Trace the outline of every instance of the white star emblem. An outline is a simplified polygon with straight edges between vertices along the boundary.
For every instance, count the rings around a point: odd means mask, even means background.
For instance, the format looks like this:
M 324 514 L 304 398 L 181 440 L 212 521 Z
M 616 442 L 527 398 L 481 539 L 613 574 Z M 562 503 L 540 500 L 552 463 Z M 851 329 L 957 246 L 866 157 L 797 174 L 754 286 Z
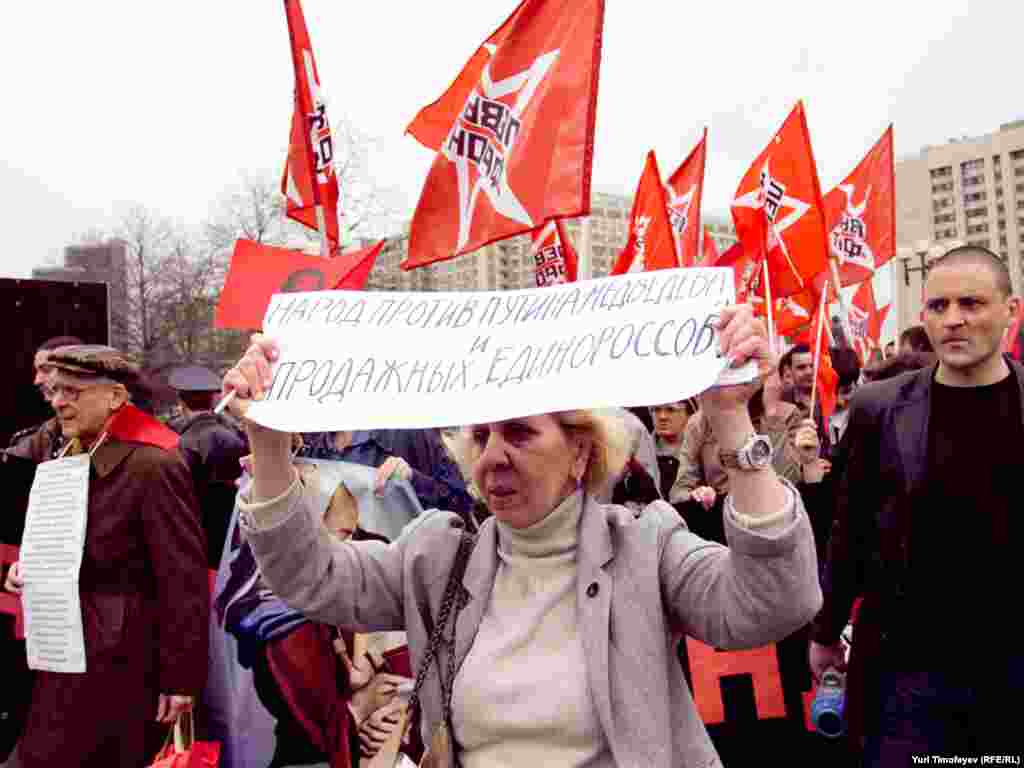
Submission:
M 678 196 L 670 185 L 665 185 L 667 199 L 667 207 L 678 254 L 682 254 L 682 240 L 690 221 L 689 211 L 696 189 L 696 182 L 683 194 Z
M 518 135 L 518 131 L 505 147 L 491 130 L 488 139 L 488 149 L 500 155 L 501 169 L 493 178 L 486 173 L 481 173 L 476 162 L 464 152 L 453 152 L 450 143 L 454 134 L 465 127 L 478 135 L 488 134 L 487 130 L 466 120 L 465 116 L 474 99 L 485 99 L 491 102 L 516 94 L 515 103 L 507 106 L 511 119 L 520 120 L 542 81 L 558 58 L 559 50 L 552 51 L 537 57 L 527 69 L 494 83 L 489 70 L 498 47 L 487 44 L 485 48 L 492 56 L 483 70 L 480 83 L 473 89 L 442 148 L 442 152 L 455 166 L 458 183 L 459 211 L 460 217 L 457 250 L 464 248 L 469 239 L 471 226 L 479 194 L 484 192 L 497 212 L 528 227 L 534 227 L 534 222 L 507 182 L 508 159 L 513 151 Z
M 768 252 L 777 245 L 783 254 L 792 272 L 803 286 L 803 280 L 791 259 L 785 242 L 781 236 L 783 232 L 797 222 L 810 208 L 810 204 L 785 193 L 785 188 L 771 176 L 769 157 L 765 162 L 761 172 L 761 183 L 758 187 L 733 201 L 732 207 L 744 207 L 756 210 L 764 210 L 768 221 L 768 241 L 765 248 Z M 787 216 L 778 221 L 778 214 L 784 209 L 791 209 Z

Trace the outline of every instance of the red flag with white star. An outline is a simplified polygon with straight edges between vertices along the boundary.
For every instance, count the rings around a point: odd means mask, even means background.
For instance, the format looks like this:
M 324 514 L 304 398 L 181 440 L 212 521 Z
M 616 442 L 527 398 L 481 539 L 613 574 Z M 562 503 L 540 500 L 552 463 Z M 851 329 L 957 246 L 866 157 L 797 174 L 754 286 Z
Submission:
M 418 114 L 407 131 L 437 154 L 422 191 L 411 225 L 408 259 L 401 266 L 407 270 L 468 253 L 491 242 L 536 229 L 549 219 L 589 215 L 590 189 L 604 0 L 524 0 L 506 22 L 480 47 L 445 94 Z
M 699 266 L 710 266 L 715 264 L 721 256 L 718 249 L 712 233 L 706 227 L 704 228 L 703 251 L 703 258 L 698 263 Z
M 869 278 L 863 282 L 858 289 L 849 308 L 848 325 L 853 335 L 851 342 L 863 366 L 867 364 L 873 351 L 880 348 L 881 330 L 891 306 L 877 307 L 873 290 L 872 282 Z
M 699 242 L 701 215 L 702 190 L 705 171 L 707 128 L 702 138 L 667 182 L 667 200 L 671 224 L 680 266 L 689 267 L 698 265 L 701 261 Z
M 777 133 L 753 163 L 739 184 L 731 209 L 737 232 L 746 252 L 759 264 L 766 258 L 769 266 L 770 290 L 773 298 L 794 295 L 807 287 L 819 274 L 828 270 L 828 242 L 821 191 L 802 102 L 798 102 Z
M 845 286 L 860 283 L 870 279 L 878 268 L 894 257 L 896 249 L 894 163 L 892 125 L 851 173 L 825 197 L 826 218 L 830 239 L 830 255 L 838 261 L 841 284 Z
M 309 35 L 299 0 L 284 0 L 290 37 L 295 78 L 295 92 L 289 149 L 280 189 L 286 200 L 286 216 L 318 232 L 322 222 L 328 243 L 329 255 L 334 255 L 340 242 L 338 209 L 339 197 L 338 181 L 333 164 L 333 139 L 323 99 Z
M 675 242 L 668 211 L 666 189 L 662 183 L 654 151 L 649 151 L 633 202 L 627 242 L 620 254 L 610 274 L 619 275 L 629 272 L 634 263 L 642 264 L 645 271 L 678 267 Z
M 532 232 L 531 254 L 534 260 L 536 286 L 543 287 L 562 284 L 577 281 L 578 257 L 560 219 L 552 220 Z

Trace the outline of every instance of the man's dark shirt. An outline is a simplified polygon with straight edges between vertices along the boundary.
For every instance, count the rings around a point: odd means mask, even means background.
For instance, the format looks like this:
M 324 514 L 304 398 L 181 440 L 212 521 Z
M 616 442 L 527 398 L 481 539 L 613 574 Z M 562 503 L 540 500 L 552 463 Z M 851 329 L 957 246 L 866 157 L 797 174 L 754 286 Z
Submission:
M 928 460 L 923 488 L 912 502 L 912 527 L 909 541 L 906 625 L 909 653 L 918 661 L 922 653 L 949 663 L 951 659 L 973 657 L 963 644 L 975 641 L 992 646 L 990 628 L 1016 600 L 1008 594 L 1020 583 L 1012 563 L 1017 554 L 1020 481 L 1024 476 L 1024 440 L 1018 383 L 1012 373 L 997 384 L 978 387 L 949 387 L 933 381 L 928 434 Z

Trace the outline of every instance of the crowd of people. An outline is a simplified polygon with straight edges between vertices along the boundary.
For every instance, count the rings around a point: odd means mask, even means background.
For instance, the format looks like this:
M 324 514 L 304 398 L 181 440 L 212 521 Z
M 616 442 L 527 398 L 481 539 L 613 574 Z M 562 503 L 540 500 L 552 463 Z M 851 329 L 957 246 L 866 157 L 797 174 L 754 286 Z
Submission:
M 776 360 L 762 321 L 745 305 L 722 312 L 720 350 L 737 365 L 756 360 L 761 374 L 752 384 L 713 388 L 694 398 L 636 408 L 564 411 L 457 428 L 288 434 L 245 420 L 244 403 L 261 395 L 277 351 L 273 340 L 259 336 L 223 378 L 199 366 L 183 367 L 169 377 L 181 400 L 176 449 L 110 431 L 111 420 L 142 386 L 139 368 L 122 352 L 64 337 L 46 342 L 35 354 L 36 384 L 55 412 L 51 421 L 14 436 L 4 462 L 36 463 L 83 453 L 91 454 L 87 531 L 79 583 L 88 668 L 85 674 L 29 671 L 10 622 L 1 625 L 5 691 L 11 766 L 145 766 L 178 716 L 194 709 L 201 736 L 224 744 L 223 764 L 264 766 L 413 764 L 425 755 L 436 765 L 712 766 L 719 754 L 696 710 L 684 635 L 723 651 L 776 644 L 803 691 L 832 667 L 846 675 L 845 742 L 851 760 L 869 766 L 912 766 L 914 756 L 1020 755 L 1008 704 L 1024 685 L 1024 654 L 993 632 L 1013 581 L 1013 481 L 1024 466 L 1024 368 L 1001 352 L 1003 336 L 1019 309 L 1003 262 L 983 248 L 956 248 L 931 265 L 921 322 L 864 365 L 848 347 L 832 350 L 839 383 L 834 413 L 822 415 L 811 349 L 797 344 Z M 19 563 L 4 564 L 3 589 L 17 595 L 25 587 Z M 234 391 L 233 415 L 213 413 L 218 397 Z

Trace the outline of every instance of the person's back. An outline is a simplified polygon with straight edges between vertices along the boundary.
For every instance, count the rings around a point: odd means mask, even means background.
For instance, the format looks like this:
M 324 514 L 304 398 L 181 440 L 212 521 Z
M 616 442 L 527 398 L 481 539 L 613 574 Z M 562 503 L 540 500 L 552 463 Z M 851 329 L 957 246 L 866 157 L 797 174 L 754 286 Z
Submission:
M 1009 645 L 994 642 L 985 629 L 1005 605 L 998 585 L 1014 582 L 1012 544 L 1019 527 L 1015 508 L 1016 479 L 1024 469 L 1020 446 L 1024 440 L 1024 368 L 1007 363 L 999 352 L 1003 333 L 1019 303 L 1010 296 L 1008 276 L 998 257 L 977 248 L 955 249 L 934 265 L 926 283 L 925 326 L 938 355 L 939 365 L 865 386 L 854 398 L 843 451 L 845 465 L 839 487 L 835 525 L 825 572 L 825 605 L 816 622 L 810 662 L 818 677 L 827 666 L 844 666 L 838 639 L 856 596 L 863 594 L 848 677 L 851 730 L 855 737 L 864 733 L 866 765 L 908 765 L 912 754 L 1000 754 L 1012 745 L 1012 728 L 1002 700 L 1024 685 L 1024 655 Z

